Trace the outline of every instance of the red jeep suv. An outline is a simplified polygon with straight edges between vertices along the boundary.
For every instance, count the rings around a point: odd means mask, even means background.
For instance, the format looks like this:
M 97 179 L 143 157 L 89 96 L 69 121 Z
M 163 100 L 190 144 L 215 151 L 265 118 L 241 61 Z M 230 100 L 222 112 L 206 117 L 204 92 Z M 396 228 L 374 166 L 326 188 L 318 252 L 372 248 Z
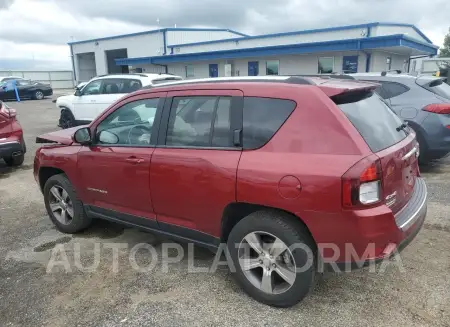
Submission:
M 276 306 L 291 306 L 304 298 L 311 288 L 321 262 L 339 267 L 348 263 L 359 266 L 388 257 L 408 244 L 420 230 L 425 219 L 427 191 L 419 172 L 417 160 L 419 149 L 414 134 L 373 91 L 378 85 L 357 81 L 279 76 L 254 78 L 222 78 L 176 82 L 140 90 L 119 100 L 86 127 L 63 130 L 38 137 L 37 142 L 50 144 L 37 150 L 34 166 L 35 177 L 42 191 L 49 217 L 61 232 L 74 233 L 88 227 L 93 218 L 100 218 L 133 226 L 218 250 L 226 243 L 233 275 L 246 292 L 259 301 Z
M 24 155 L 26 151 L 26 146 L 23 137 L 23 130 L 16 118 L 16 112 L 14 109 L 10 108 L 0 100 L 0 159 L 4 160 L 8 166 L 18 166 L 22 164 L 24 160 Z

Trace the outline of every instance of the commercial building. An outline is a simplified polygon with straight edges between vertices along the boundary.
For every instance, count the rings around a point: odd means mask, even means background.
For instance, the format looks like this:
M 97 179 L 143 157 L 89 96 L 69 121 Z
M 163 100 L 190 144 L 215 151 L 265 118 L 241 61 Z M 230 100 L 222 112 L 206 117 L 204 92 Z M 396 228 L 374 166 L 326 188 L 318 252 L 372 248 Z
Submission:
M 415 25 L 391 23 L 369 23 L 364 24 L 309 30 L 252 36 L 227 29 L 169 28 L 137 33 L 73 42 L 69 42 L 76 81 L 85 81 L 94 76 L 111 73 L 141 72 L 148 73 L 169 73 L 188 78 L 231 76 L 281 75 L 379 71 L 398 69 L 407 72 L 411 56 L 435 56 L 438 49 Z

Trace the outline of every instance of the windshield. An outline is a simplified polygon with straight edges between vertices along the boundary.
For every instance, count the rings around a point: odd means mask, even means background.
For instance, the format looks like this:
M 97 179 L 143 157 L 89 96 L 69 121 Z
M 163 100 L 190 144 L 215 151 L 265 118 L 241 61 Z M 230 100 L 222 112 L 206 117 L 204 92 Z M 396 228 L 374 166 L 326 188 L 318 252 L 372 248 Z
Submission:
M 377 152 L 393 145 L 399 142 L 405 138 L 407 134 L 404 130 L 397 131 L 397 128 L 403 123 L 400 119 L 377 94 L 373 93 L 367 97 L 365 97 L 358 101 L 346 103 L 337 104 L 361 135 L 373 152 Z

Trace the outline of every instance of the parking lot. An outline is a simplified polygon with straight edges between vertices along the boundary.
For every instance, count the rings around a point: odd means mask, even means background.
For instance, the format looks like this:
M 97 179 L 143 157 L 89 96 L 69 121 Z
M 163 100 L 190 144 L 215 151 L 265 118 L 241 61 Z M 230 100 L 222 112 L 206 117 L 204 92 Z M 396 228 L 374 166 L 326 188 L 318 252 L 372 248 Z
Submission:
M 9 105 L 17 109 L 19 119 L 23 127 L 28 150 L 24 165 L 17 169 L 9 169 L 0 160 L 0 326 L 240 326 L 450 326 L 450 158 L 445 159 L 421 169 L 428 185 L 429 197 L 427 221 L 416 239 L 400 254 L 404 272 L 399 269 L 398 261 L 390 264 L 384 273 L 370 272 L 368 268 L 343 274 L 326 274 L 319 280 L 313 292 L 301 303 L 290 309 L 276 309 L 259 303 L 251 299 L 235 284 L 229 271 L 224 266 L 213 273 L 188 273 L 188 258 L 169 265 L 169 272 L 164 272 L 159 262 L 151 272 L 139 272 L 131 268 L 128 254 L 133 245 L 144 242 L 153 245 L 161 256 L 161 244 L 164 240 L 151 234 L 101 221 L 96 222 L 92 228 L 78 235 L 65 235 L 55 230 L 47 215 L 41 194 L 32 175 L 34 153 L 38 146 L 35 142 L 36 135 L 56 130 L 59 113 L 49 98 L 41 101 L 26 101 Z M 70 273 L 59 268 L 46 273 L 54 247 L 63 245 L 70 264 Z M 81 264 L 87 268 L 94 260 L 94 248 L 99 245 L 101 252 L 99 268 L 85 272 L 74 264 L 74 250 L 78 245 L 82 249 Z M 210 266 L 215 256 L 202 248 L 195 248 L 195 267 Z M 112 269 L 113 253 L 108 247 L 109 243 L 127 243 L 129 248 L 119 251 L 119 269 Z M 142 251 L 135 256 L 141 267 L 147 262 L 146 252 Z

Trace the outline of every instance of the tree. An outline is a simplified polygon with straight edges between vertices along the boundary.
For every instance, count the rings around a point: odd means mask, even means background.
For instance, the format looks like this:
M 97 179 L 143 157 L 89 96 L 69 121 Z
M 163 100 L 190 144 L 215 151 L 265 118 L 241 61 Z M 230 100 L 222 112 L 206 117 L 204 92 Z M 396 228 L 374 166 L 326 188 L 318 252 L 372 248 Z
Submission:
M 439 57 L 450 57 L 450 29 L 449 27 L 449 31 L 447 35 L 445 36 L 444 41 L 443 47 L 441 48 L 440 49 L 439 53 Z

